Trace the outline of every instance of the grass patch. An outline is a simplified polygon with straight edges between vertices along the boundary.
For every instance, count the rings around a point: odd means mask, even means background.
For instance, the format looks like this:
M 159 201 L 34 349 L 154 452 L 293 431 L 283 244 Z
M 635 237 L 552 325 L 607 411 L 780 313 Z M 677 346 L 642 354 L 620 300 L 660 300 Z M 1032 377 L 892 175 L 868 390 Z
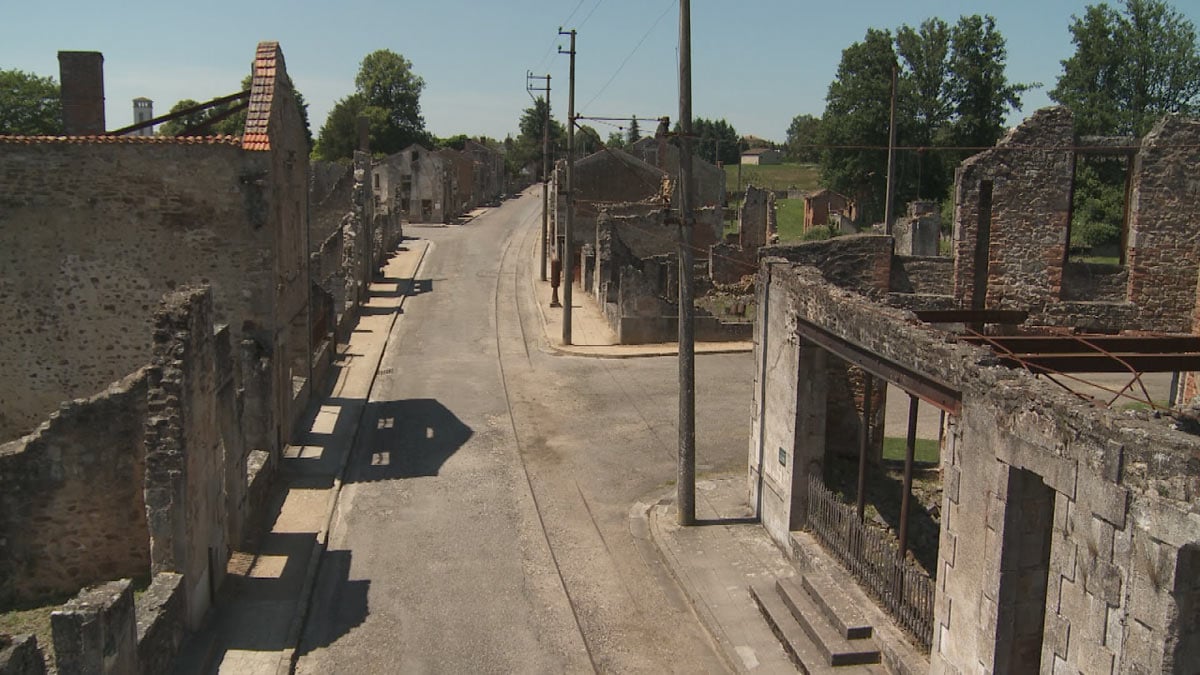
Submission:
M 50 669 L 54 667 L 54 653 L 52 640 L 51 613 L 60 607 L 61 603 L 25 609 L 0 612 L 0 633 L 9 635 L 34 634 Z
M 803 235 L 804 203 L 803 199 L 776 199 L 776 212 L 778 232 L 781 243 L 784 243 L 801 240 Z
M 1119 256 L 1114 255 L 1112 256 L 1087 256 L 1073 257 L 1071 261 L 1077 262 L 1118 266 L 1120 265 L 1120 260 Z
M 915 445 L 915 458 L 917 462 L 934 463 L 939 462 L 939 445 L 937 440 L 917 438 Z M 906 450 L 906 439 L 898 437 L 885 437 L 883 443 L 883 459 L 904 461 Z
M 776 190 L 798 189 L 812 191 L 819 189 L 819 167 L 815 164 L 784 163 L 776 165 L 725 165 L 726 177 L 726 189 L 731 192 L 738 190 L 738 170 L 741 166 L 741 185 L 742 189 L 751 184 L 761 188 Z

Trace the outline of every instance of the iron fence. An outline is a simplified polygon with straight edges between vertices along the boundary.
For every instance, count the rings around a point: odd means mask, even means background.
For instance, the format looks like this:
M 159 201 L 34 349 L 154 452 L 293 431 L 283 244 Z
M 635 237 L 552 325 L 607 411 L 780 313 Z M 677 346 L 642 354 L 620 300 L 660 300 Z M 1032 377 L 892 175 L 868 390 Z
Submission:
M 928 651 L 932 642 L 935 584 L 924 571 L 900 555 L 898 547 L 881 531 L 866 525 L 858 516 L 854 507 L 841 502 L 823 483 L 819 477 L 810 475 L 808 481 L 807 527 L 819 540 L 884 607 L 892 617 Z

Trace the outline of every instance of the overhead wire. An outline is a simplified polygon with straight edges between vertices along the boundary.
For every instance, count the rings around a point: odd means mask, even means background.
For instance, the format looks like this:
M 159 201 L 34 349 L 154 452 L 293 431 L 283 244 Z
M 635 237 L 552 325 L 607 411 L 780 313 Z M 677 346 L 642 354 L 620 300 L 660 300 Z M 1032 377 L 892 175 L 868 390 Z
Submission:
M 662 20 L 676 4 L 677 0 L 669 0 L 665 9 L 651 25 L 638 41 L 633 48 L 624 58 L 614 73 L 609 78 L 606 82 L 580 109 L 585 109 L 593 103 L 599 96 L 603 94 L 612 83 L 632 57 L 638 50 Z

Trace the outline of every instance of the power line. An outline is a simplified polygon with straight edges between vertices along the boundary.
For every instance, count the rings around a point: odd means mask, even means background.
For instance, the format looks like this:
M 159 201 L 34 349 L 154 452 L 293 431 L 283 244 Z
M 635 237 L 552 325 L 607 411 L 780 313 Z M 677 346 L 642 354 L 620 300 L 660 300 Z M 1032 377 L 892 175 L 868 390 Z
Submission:
M 593 5 L 591 9 L 585 17 L 576 28 L 581 29 L 588 21 L 602 2 L 604 0 L 597 0 L 595 5 Z
M 547 58 L 554 52 L 559 40 L 560 34 L 556 34 L 547 50 L 534 68 L 534 70 L 540 70 L 542 65 L 545 63 Z M 585 0 L 579 0 L 567 18 L 559 23 L 560 27 L 568 24 Z
M 626 56 L 613 74 L 594 96 L 582 107 L 586 109 L 589 106 L 609 87 L 628 62 L 646 40 L 656 27 L 675 5 L 676 0 L 669 0 L 668 5 L 638 41 L 630 52 Z

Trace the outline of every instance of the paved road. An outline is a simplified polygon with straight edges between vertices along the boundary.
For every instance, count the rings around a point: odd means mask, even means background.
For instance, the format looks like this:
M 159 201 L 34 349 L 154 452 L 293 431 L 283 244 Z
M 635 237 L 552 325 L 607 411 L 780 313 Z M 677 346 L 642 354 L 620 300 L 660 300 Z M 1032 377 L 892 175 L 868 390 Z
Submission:
M 675 470 L 676 361 L 669 357 L 617 360 L 561 356 L 546 349 L 530 291 L 533 242 L 540 220 L 540 197 L 529 196 L 508 202 L 464 226 L 414 228 L 405 234 L 428 240 L 432 246 L 389 343 L 349 467 L 300 650 L 298 672 L 715 672 L 726 666 L 669 577 L 646 531 L 638 504 L 670 492 Z M 751 354 L 698 356 L 698 454 L 702 475 L 739 474 L 745 466 L 752 371 Z

